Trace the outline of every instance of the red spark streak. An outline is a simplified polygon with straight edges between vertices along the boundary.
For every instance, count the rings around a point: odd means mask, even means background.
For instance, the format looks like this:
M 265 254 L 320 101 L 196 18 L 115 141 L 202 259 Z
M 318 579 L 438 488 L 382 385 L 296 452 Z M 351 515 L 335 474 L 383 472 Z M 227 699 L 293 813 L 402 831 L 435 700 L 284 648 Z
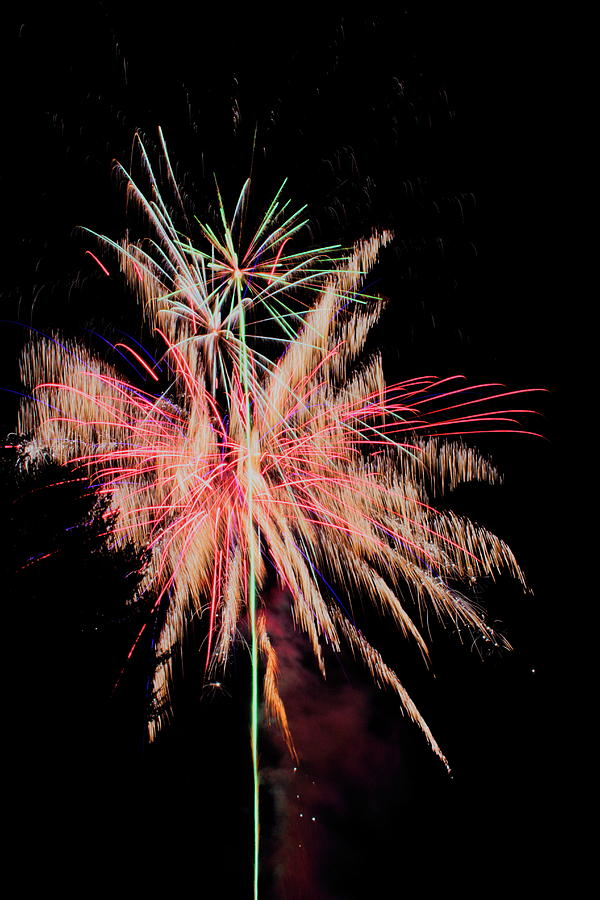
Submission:
M 95 254 L 88 250 L 84 252 L 91 256 L 97 264 L 100 267 L 107 277 L 110 277 L 110 272 L 98 258 Z
M 140 355 L 127 345 L 123 343 L 117 343 L 114 347 L 122 347 L 132 354 L 135 358 L 155 381 L 159 381 L 159 379 L 156 375 Z

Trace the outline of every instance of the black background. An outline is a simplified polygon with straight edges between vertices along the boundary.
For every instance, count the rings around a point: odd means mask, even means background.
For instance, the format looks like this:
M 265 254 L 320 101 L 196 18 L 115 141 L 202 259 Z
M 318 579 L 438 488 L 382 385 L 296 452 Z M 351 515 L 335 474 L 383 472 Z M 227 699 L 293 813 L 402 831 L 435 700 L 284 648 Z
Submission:
M 576 224 L 570 205 L 581 177 L 576 164 L 577 89 L 571 76 L 577 43 L 564 23 L 499 7 L 485 12 L 418 5 L 379 15 L 321 13 L 181 7 L 155 14 L 138 6 L 93 2 L 41 11 L 30 7 L 6 27 L 4 98 L 2 337 L 3 435 L 14 429 L 19 389 L 16 356 L 30 325 L 72 333 L 116 325 L 141 337 L 135 306 L 115 274 L 106 279 L 84 251 L 99 248 L 76 227 L 82 225 L 118 238 L 127 226 L 124 190 L 112 173 L 113 158 L 128 164 L 136 128 L 154 145 L 161 124 L 181 182 L 201 217 L 212 213 L 214 171 L 227 201 L 235 196 L 253 161 L 254 196 L 261 206 L 287 176 L 290 196 L 309 205 L 314 242 L 352 241 L 376 226 L 393 226 L 398 239 L 375 274 L 390 304 L 378 333 L 390 376 L 464 373 L 468 378 L 549 389 L 530 402 L 545 416 L 535 425 L 548 439 L 510 436 L 480 439 L 506 476 L 502 488 L 459 491 L 451 503 L 506 538 L 526 572 L 534 594 L 522 596 L 508 580 L 486 588 L 483 599 L 515 651 L 485 659 L 451 635 L 435 634 L 434 678 L 382 627 L 378 644 L 400 673 L 451 761 L 450 779 L 413 728 L 401 722 L 394 700 L 371 691 L 368 727 L 378 740 L 398 743 L 385 769 L 333 788 L 345 793 L 315 864 L 314 898 L 395 897 L 442 888 L 485 897 L 496 887 L 537 893 L 561 865 L 553 843 L 565 829 L 559 802 L 565 785 L 564 660 L 572 637 L 560 518 L 570 487 L 556 488 L 570 452 L 564 387 L 572 359 L 566 327 L 574 301 Z M 84 895 L 101 876 L 140 895 L 163 880 L 174 896 L 250 897 L 250 782 L 246 715 L 247 665 L 243 652 L 235 657 L 227 692 L 201 698 L 199 682 L 193 675 L 180 687 L 176 723 L 156 748 L 143 746 L 145 666 L 138 660 L 113 699 L 110 690 L 139 622 L 124 607 L 134 587 L 134 560 L 106 554 L 94 529 L 64 531 L 85 517 L 90 501 L 75 485 L 46 489 L 57 473 L 45 473 L 33 484 L 15 480 L 10 450 L 3 461 L 7 643 L 4 701 L 14 764 L 16 846 L 24 879 Z M 265 847 L 274 853 L 276 816 L 265 798 Z M 350 676 L 362 696 L 371 689 L 354 668 Z M 29 557 L 52 550 L 53 557 L 28 566 Z M 265 874 L 264 896 L 277 896 Z

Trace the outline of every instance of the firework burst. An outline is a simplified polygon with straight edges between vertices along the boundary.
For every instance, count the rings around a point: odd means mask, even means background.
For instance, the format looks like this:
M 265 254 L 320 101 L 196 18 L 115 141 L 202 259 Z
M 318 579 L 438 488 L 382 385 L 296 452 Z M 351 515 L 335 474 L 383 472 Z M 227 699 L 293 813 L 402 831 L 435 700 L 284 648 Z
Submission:
M 380 353 L 367 351 L 367 338 L 386 304 L 361 292 L 365 277 L 393 236 L 384 230 L 359 243 L 345 256 L 336 246 L 297 252 L 293 243 L 306 221 L 277 195 L 253 232 L 247 228 L 248 181 L 229 219 L 219 196 L 219 228 L 196 223 L 199 243 L 178 230 L 160 192 L 144 147 L 140 147 L 151 189 L 145 193 L 126 175 L 129 190 L 144 213 L 151 232 L 141 243 L 104 241 L 117 252 L 125 278 L 131 283 L 163 348 L 159 363 L 124 343 L 156 388 L 152 392 L 123 378 L 117 369 L 76 343 L 54 336 L 33 341 L 24 351 L 21 376 L 34 395 L 20 410 L 19 431 L 32 437 L 23 454 L 42 448 L 60 462 L 84 468 L 98 493 L 107 497 L 116 540 L 137 545 L 148 559 L 141 591 L 152 596 L 152 613 L 161 613 L 148 735 L 153 740 L 170 715 L 172 660 L 192 615 L 204 617 L 208 634 L 204 663 L 209 682 L 225 666 L 240 629 L 249 628 L 253 671 L 251 731 L 255 778 L 255 825 L 258 830 L 258 715 L 259 671 L 267 716 L 279 723 L 291 753 L 296 754 L 277 684 L 278 658 L 268 632 L 268 578 L 271 573 L 287 594 L 294 622 L 307 636 L 321 671 L 325 674 L 325 647 L 338 652 L 344 642 L 365 663 L 377 684 L 390 687 L 444 763 L 445 759 L 429 728 L 397 677 L 363 635 L 353 612 L 352 596 L 365 597 L 428 657 L 428 648 L 418 622 L 427 611 L 500 644 L 474 604 L 456 587 L 505 570 L 524 581 L 513 554 L 502 540 L 469 520 L 432 507 L 432 498 L 463 481 L 498 481 L 495 467 L 464 442 L 464 435 L 490 430 L 523 431 L 507 401 L 511 394 L 497 385 L 478 385 L 467 393 L 459 378 L 420 377 L 387 386 Z M 176 196 L 180 198 L 165 149 L 165 162 Z

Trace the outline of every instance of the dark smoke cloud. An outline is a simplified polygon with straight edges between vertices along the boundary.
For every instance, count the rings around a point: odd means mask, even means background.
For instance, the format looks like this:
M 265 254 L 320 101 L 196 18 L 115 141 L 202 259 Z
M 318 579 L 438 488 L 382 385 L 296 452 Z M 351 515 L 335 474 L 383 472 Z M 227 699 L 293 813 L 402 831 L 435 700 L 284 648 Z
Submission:
M 336 657 L 330 655 L 326 682 L 316 668 L 304 636 L 293 629 L 288 597 L 281 592 L 270 600 L 268 629 L 280 660 L 280 687 L 300 761 L 297 766 L 291 761 L 280 737 L 272 727 L 266 737 L 267 746 L 263 780 L 270 800 L 272 825 L 263 839 L 269 862 L 270 896 L 273 900 L 346 900 L 353 870 L 361 865 L 360 855 L 356 855 L 355 824 L 361 829 L 381 827 L 381 817 L 388 814 L 391 800 L 382 796 L 386 785 L 401 778 L 397 723 L 382 728 L 372 704 L 375 689 L 357 681 L 357 672 L 349 666 L 353 684 Z

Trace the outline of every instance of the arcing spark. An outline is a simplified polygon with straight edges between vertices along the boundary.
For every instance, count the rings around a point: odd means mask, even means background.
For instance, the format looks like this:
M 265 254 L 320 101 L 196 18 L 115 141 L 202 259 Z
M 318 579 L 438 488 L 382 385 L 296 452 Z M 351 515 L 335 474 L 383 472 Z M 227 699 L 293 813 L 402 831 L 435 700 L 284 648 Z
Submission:
M 324 645 L 337 652 L 344 641 L 364 662 L 377 683 L 393 688 L 407 714 L 421 727 L 434 751 L 446 761 L 433 735 L 397 677 L 365 637 L 324 578 L 353 595 L 365 596 L 428 656 L 427 644 L 408 609 L 429 610 L 497 641 L 477 610 L 453 585 L 505 570 L 524 580 L 510 550 L 499 538 L 468 520 L 433 508 L 429 498 L 464 480 L 496 481 L 495 468 L 456 437 L 484 430 L 522 430 L 513 415 L 524 410 L 492 409 L 513 393 L 480 384 L 480 399 L 465 393 L 458 380 L 421 377 L 387 386 L 379 353 L 365 353 L 367 336 L 383 310 L 384 301 L 359 294 L 363 280 L 393 236 L 385 231 L 358 243 L 345 260 L 331 247 L 311 252 L 292 252 L 291 244 L 303 222 L 276 197 L 251 238 L 244 244 L 248 182 L 229 221 L 219 200 L 222 233 L 201 225 L 202 250 L 176 230 L 142 147 L 153 194 L 147 198 L 128 176 L 128 186 L 146 214 L 154 236 L 142 244 L 112 244 L 164 348 L 170 379 L 162 392 L 149 392 L 123 379 L 117 370 L 74 343 L 40 339 L 25 348 L 21 374 L 38 400 L 24 402 L 18 427 L 61 461 L 85 468 L 98 492 L 109 498 L 118 541 L 133 542 L 149 556 L 142 589 L 155 595 L 154 610 L 167 606 L 157 644 L 150 737 L 154 738 L 169 715 L 172 658 L 192 614 L 205 616 L 208 630 L 206 671 L 225 666 L 242 621 L 248 617 L 253 665 L 251 733 L 255 784 L 255 895 L 258 875 L 258 702 L 259 656 L 264 664 L 264 701 L 267 715 L 279 723 L 291 752 L 295 753 L 277 683 L 277 655 L 268 635 L 267 576 L 271 571 L 289 597 L 293 621 L 307 636 L 320 668 L 325 673 Z M 283 352 L 274 359 L 266 352 L 270 341 L 284 342 Z M 144 365 L 156 380 L 156 368 Z

